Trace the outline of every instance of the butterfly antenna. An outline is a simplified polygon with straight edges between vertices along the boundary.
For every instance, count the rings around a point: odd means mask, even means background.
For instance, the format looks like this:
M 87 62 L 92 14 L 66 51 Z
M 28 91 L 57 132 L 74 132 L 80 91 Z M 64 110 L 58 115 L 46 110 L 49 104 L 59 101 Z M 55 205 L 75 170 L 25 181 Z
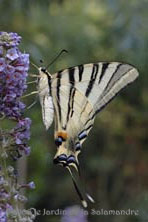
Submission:
M 82 194 L 77 184 L 72 172 L 70 168 L 68 167 L 66 167 L 68 170 L 71 176 L 75 189 L 79 197 L 84 208 L 87 208 L 87 203 L 85 199 L 84 199 Z
M 46 67 L 46 71 L 49 67 L 49 66 L 53 64 L 61 55 L 61 54 L 66 53 L 68 53 L 68 51 L 64 49 L 62 50 L 61 51 L 52 61 L 53 62 L 50 62 Z
M 31 63 L 32 67 L 33 65 L 38 71 L 39 67 L 32 62 Z

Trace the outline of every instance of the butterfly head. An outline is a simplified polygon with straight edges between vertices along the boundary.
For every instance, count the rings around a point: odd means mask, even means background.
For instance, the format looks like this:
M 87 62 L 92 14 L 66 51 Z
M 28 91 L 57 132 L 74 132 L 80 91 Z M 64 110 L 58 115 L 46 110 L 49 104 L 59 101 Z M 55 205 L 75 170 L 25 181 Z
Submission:
M 51 79 L 51 75 L 45 67 L 40 67 L 38 68 L 39 72 L 39 76 L 42 77 L 46 75 L 49 79 L 49 76 Z

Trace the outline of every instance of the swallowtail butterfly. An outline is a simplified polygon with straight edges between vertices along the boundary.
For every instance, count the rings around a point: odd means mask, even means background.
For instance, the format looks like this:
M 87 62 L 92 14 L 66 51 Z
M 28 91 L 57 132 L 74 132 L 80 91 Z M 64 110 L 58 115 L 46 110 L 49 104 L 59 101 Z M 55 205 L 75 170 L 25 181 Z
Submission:
M 73 166 L 79 173 L 79 165 L 78 156 L 82 149 L 82 144 L 86 139 L 92 127 L 96 116 L 119 92 L 123 88 L 134 81 L 138 76 L 138 70 L 129 64 L 123 64 L 119 62 L 99 62 L 90 64 L 80 65 L 60 71 L 53 75 L 48 72 L 46 68 L 40 67 L 39 69 L 38 90 L 40 102 L 42 109 L 43 122 L 47 131 L 54 120 L 55 126 L 55 130 L 54 134 L 57 151 L 54 158 L 54 163 L 62 166 L 68 169 L 72 177 L 74 185 L 85 208 L 88 204 L 83 197 L 77 185 L 71 169 Z M 87 195 L 90 200 L 93 201 L 91 197 Z

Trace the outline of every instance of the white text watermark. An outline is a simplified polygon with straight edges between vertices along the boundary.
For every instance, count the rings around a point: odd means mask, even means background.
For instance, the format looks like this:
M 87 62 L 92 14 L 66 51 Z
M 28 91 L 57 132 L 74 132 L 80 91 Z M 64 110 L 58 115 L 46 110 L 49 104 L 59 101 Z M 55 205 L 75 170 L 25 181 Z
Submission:
M 83 209 L 81 209 L 81 210 L 84 215 L 98 215 L 103 216 L 101 215 L 106 216 L 112 215 L 123 216 L 131 216 L 129 215 L 138 216 L 139 214 L 139 210 L 131 209 L 121 210 L 109 209 L 111 210 L 101 209 L 97 209 L 93 208 L 88 211 Z M 34 214 L 37 216 L 41 215 L 44 216 L 56 216 L 69 215 L 69 211 L 68 213 L 67 210 L 59 209 L 45 209 L 45 208 L 41 210 L 33 208 L 28 209 Z

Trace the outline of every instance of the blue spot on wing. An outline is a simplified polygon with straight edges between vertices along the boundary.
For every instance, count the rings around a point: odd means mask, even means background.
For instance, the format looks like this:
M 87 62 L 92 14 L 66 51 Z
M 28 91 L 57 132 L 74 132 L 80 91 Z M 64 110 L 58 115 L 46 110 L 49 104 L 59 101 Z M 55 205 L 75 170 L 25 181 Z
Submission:
M 79 140 L 81 140 L 87 137 L 87 135 L 86 131 L 82 131 L 78 136 Z

